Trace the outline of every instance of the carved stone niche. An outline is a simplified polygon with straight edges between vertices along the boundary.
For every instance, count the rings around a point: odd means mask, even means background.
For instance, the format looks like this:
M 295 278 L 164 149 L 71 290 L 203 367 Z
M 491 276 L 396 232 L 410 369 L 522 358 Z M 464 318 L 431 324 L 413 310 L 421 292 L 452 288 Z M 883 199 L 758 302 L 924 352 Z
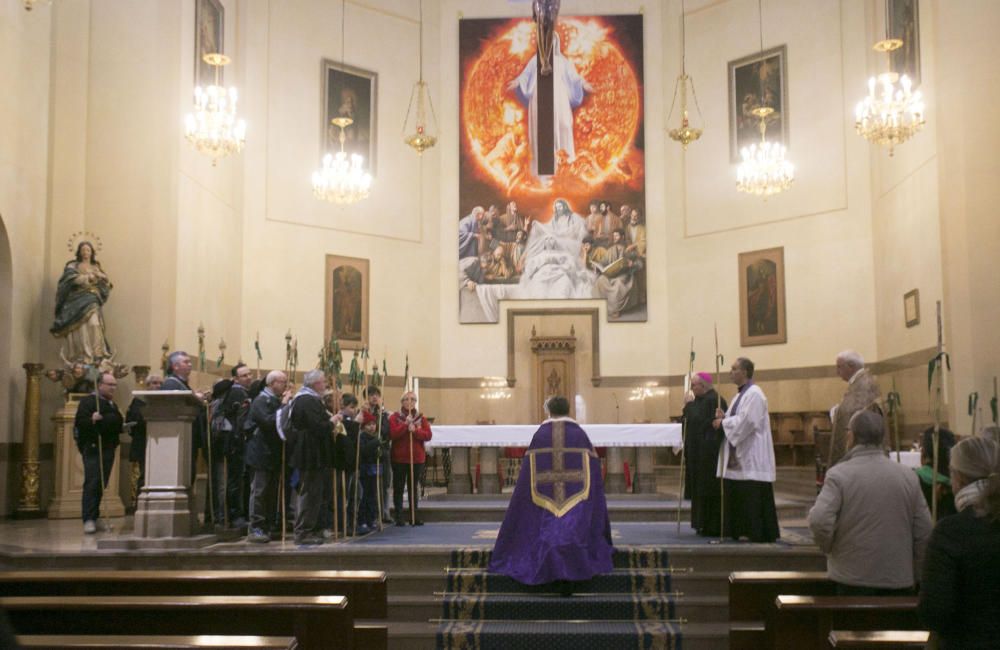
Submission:
M 533 354 L 535 385 L 534 398 L 537 421 L 545 420 L 544 401 L 552 395 L 561 395 L 567 398 L 570 404 L 570 416 L 575 417 L 576 374 L 575 361 L 576 342 L 575 328 L 571 326 L 569 336 L 537 336 L 534 326 L 530 341 Z

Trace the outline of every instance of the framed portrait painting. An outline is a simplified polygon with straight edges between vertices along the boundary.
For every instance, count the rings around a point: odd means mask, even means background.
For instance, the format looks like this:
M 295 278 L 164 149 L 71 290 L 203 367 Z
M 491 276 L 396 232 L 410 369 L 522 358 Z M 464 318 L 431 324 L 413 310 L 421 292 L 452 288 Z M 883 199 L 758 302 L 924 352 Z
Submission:
M 750 346 L 787 343 L 787 333 L 785 315 L 785 289 L 783 247 L 738 254 L 740 305 L 740 324 L 741 346 Z
M 753 109 L 759 106 L 771 107 L 773 111 L 766 119 L 768 140 L 788 146 L 789 133 L 786 62 L 787 54 L 785 44 L 728 63 L 729 109 L 731 162 L 740 162 L 740 149 L 760 141 L 759 118 L 752 114 Z
M 920 314 L 919 289 L 914 289 L 904 294 L 904 312 L 905 324 L 907 328 L 914 327 L 920 323 Z
M 888 33 L 890 38 L 897 38 L 903 41 L 902 47 L 890 52 L 892 71 L 909 77 L 914 88 L 919 87 L 921 80 L 918 5 L 918 0 L 888 0 Z
M 365 259 L 332 255 L 327 255 L 325 269 L 325 340 L 336 338 L 343 349 L 359 349 L 368 345 L 369 335 L 369 289 L 370 285 L 369 260 Z
M 364 169 L 374 177 L 376 170 L 376 128 L 377 74 L 372 72 L 324 59 L 322 65 L 323 99 L 321 133 L 321 151 L 332 153 L 340 151 L 340 128 L 331 122 L 335 117 L 349 117 L 353 122 L 344 128 L 344 150 L 348 155 L 359 154 L 364 158 Z
M 203 87 L 216 84 L 216 68 L 209 65 L 203 60 L 204 54 L 217 53 L 223 53 L 224 23 L 224 8 L 220 0 L 195 0 L 195 42 L 194 65 L 194 84 Z M 222 85 L 224 68 L 219 68 L 219 85 Z

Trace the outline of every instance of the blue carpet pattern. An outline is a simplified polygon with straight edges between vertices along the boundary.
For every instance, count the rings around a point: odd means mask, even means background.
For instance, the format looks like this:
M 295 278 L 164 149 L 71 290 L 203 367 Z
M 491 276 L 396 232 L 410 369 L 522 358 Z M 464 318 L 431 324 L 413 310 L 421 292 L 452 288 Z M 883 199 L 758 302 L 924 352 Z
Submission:
M 437 636 L 437 647 L 444 649 L 480 649 L 603 650 L 609 648 L 660 648 L 667 650 L 681 650 L 681 628 L 675 621 L 674 595 L 670 592 L 671 578 L 667 551 L 661 548 L 624 547 L 615 549 L 613 571 L 584 582 L 529 586 L 487 571 L 491 550 L 482 546 L 454 549 L 450 558 L 442 619 Z

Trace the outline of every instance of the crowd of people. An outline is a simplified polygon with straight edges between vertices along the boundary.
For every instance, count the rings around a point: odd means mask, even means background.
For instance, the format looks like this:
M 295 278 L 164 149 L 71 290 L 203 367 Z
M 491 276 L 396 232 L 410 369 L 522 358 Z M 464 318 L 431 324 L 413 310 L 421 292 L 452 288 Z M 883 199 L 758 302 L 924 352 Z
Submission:
M 256 382 L 249 368 L 241 363 L 231 369 L 231 378 L 218 381 L 210 392 L 193 391 L 208 407 L 193 423 L 191 477 L 195 476 L 197 458 L 201 455 L 209 469 L 204 524 L 241 531 L 251 543 L 267 543 L 293 521 L 295 543 L 306 545 L 320 544 L 334 537 L 363 535 L 385 523 L 423 525 L 418 514 L 418 499 L 426 456 L 424 446 L 432 437 L 429 421 L 417 411 L 414 392 L 403 393 L 399 410 L 390 413 L 384 408 L 380 388 L 371 385 L 363 389 L 364 406 L 354 394 L 328 391 L 326 375 L 318 369 L 305 372 L 301 389 L 291 392 L 285 372 L 274 370 Z M 83 517 L 85 534 L 99 531 L 100 501 L 112 470 L 120 433 L 125 429 L 133 436 L 129 459 L 139 463 L 139 488 L 144 484 L 146 435 L 142 396 L 135 396 L 124 419 L 113 398 L 117 382 L 110 372 L 98 377 L 95 391 L 80 401 L 75 422 L 77 443 L 84 462 Z M 151 374 L 146 380 L 146 390 L 192 390 L 189 381 L 192 365 L 190 356 L 180 351 L 168 355 L 166 379 Z M 403 507 L 404 491 L 410 495 L 408 514 Z M 387 499 L 391 488 L 393 510 Z

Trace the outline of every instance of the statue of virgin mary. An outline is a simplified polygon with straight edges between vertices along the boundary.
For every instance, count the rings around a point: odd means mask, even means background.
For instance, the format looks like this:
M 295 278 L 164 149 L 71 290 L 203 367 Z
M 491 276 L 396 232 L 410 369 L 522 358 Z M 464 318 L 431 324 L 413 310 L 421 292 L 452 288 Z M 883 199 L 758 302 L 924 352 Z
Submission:
M 102 360 L 109 359 L 113 354 L 106 336 L 102 308 L 107 300 L 113 285 L 96 259 L 94 246 L 88 241 L 82 241 L 77 245 L 75 257 L 66 263 L 57 287 L 55 319 L 50 331 L 56 337 L 66 341 L 61 352 L 64 361 L 69 364 L 79 361 L 88 365 L 98 365 Z

